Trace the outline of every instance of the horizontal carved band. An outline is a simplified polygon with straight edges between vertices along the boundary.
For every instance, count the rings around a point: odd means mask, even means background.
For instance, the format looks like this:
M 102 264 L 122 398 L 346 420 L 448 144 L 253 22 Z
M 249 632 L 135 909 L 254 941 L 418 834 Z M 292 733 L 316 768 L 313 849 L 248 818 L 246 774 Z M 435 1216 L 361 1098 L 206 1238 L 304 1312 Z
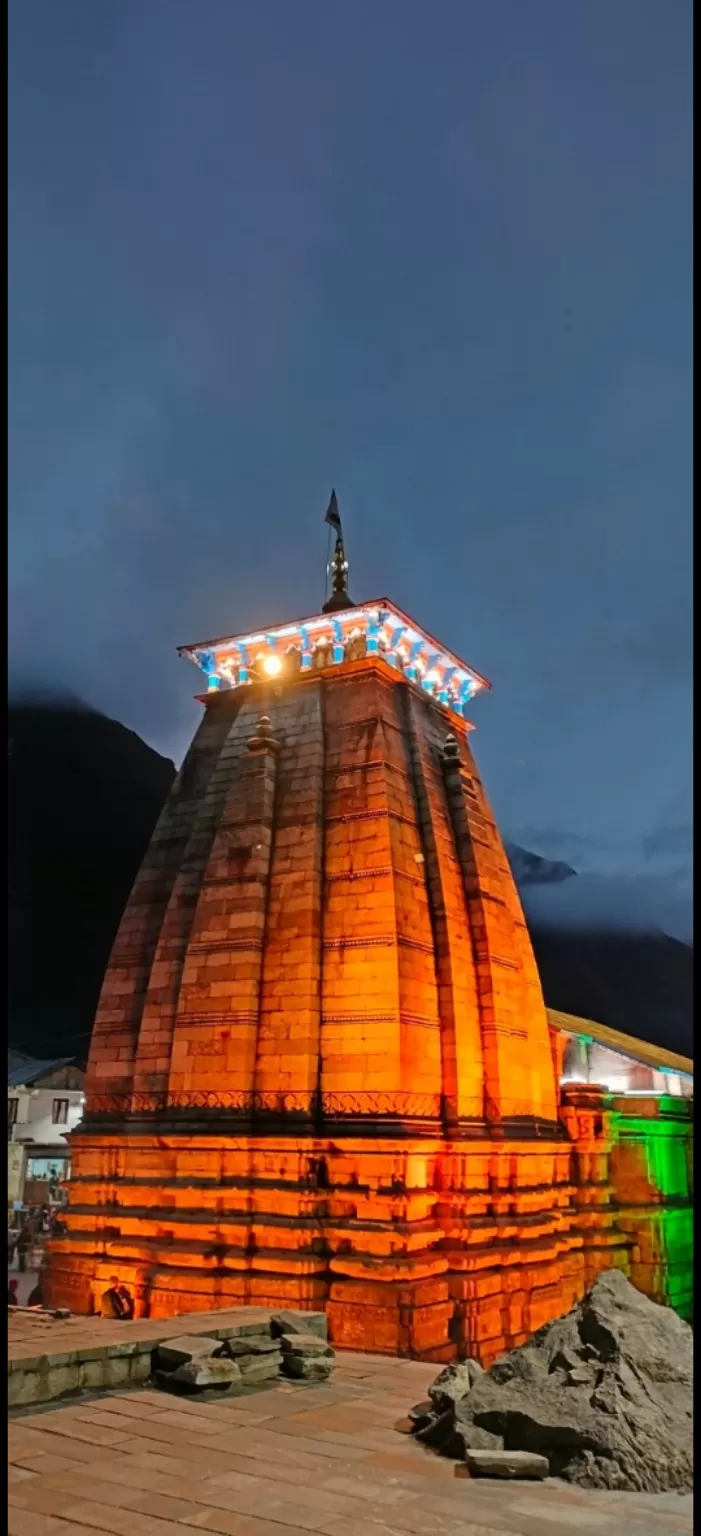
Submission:
M 564 1123 L 547 1121 L 534 1116 L 493 1118 L 480 1115 L 461 1116 L 456 1100 L 443 1095 L 402 1092 L 241 1092 L 223 1090 L 216 1092 L 150 1093 L 90 1096 L 84 1121 L 71 1135 L 75 1137 L 117 1134 L 158 1134 L 271 1136 L 385 1136 L 392 1139 L 410 1137 L 432 1142 L 446 1137 L 451 1141 L 487 1140 L 490 1144 L 513 1140 L 550 1144 L 570 1141 Z
M 336 873 L 327 873 L 325 877 L 328 883 L 350 880 L 368 879 L 384 877 L 393 873 L 392 865 L 385 865 L 372 868 L 349 870 Z
M 416 823 L 414 818 L 389 808 L 383 807 L 378 809 L 336 814 L 329 814 L 326 818 L 327 823 L 341 824 L 365 821 L 377 821 L 392 820 L 413 827 Z
M 233 1010 L 221 1011 L 201 1011 L 190 1013 L 180 1013 L 177 1018 L 177 1027 L 248 1024 L 256 1025 L 258 1021 L 258 1013 L 251 1011 L 237 1011 Z
M 88 1097 L 87 1116 L 156 1113 L 175 1110 L 223 1110 L 232 1112 L 312 1115 L 320 1111 L 325 1115 L 389 1115 L 440 1119 L 444 1102 L 440 1094 L 419 1094 L 407 1092 L 347 1092 L 337 1093 L 291 1092 L 228 1090 L 206 1091 L 191 1090 L 182 1092 L 161 1092 L 122 1094 L 95 1094 Z
M 325 951 L 330 951 L 376 947 L 394 947 L 398 941 L 395 935 L 369 936 L 359 938 L 344 938 L 324 941 L 322 946 Z
M 191 942 L 188 948 L 189 954 L 224 953 L 231 951 L 260 951 L 263 947 L 263 942 L 261 938 L 250 938 L 234 939 L 228 938 L 223 940 L 201 941 Z
M 366 936 L 359 938 L 343 938 L 323 941 L 323 951 L 341 951 L 347 949 L 361 949 L 375 947 L 393 947 L 398 946 L 433 955 L 433 945 L 401 935 Z

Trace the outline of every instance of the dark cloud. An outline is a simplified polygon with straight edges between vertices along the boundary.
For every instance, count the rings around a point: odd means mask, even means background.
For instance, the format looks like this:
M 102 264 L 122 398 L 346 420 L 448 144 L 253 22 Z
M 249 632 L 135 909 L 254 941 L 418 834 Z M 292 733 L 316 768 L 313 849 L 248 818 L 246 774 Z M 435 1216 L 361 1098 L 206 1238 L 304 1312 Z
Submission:
M 643 851 L 647 859 L 686 857 L 690 866 L 693 850 L 693 827 L 689 823 L 681 825 L 661 826 L 643 838 L 642 843 Z
M 509 833 L 511 840 L 545 857 L 574 861 L 579 857 L 591 855 L 591 847 L 586 838 L 566 831 L 546 830 L 526 824 Z
M 680 890 L 675 879 L 614 876 L 583 874 L 559 883 L 537 883 L 524 887 L 522 897 L 527 916 L 545 927 L 578 931 L 644 933 L 660 931 L 687 944 L 693 944 L 693 917 L 688 892 Z

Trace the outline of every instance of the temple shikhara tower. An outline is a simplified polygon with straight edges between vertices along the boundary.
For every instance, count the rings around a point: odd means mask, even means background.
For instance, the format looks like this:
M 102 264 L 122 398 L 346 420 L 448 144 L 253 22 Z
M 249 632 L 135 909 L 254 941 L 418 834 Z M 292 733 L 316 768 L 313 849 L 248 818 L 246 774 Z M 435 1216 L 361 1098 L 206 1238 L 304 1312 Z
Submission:
M 65 1236 L 53 1244 L 49 1288 L 53 1303 L 93 1311 L 115 1271 L 135 1294 L 137 1315 L 166 1316 L 244 1304 L 326 1309 L 336 1344 L 442 1360 L 469 1353 L 488 1360 L 570 1306 L 602 1266 L 634 1264 L 636 1239 L 611 1190 L 611 1104 L 585 1080 L 562 1088 L 562 1036 L 550 1026 L 519 897 L 471 749 L 470 701 L 489 683 L 387 599 L 352 603 L 336 502 L 326 516 L 336 534 L 331 597 L 313 618 L 183 648 L 206 676 L 202 720 L 163 810 L 121 922 L 102 989 L 89 1060 L 85 1120 L 72 1138 L 72 1178 Z

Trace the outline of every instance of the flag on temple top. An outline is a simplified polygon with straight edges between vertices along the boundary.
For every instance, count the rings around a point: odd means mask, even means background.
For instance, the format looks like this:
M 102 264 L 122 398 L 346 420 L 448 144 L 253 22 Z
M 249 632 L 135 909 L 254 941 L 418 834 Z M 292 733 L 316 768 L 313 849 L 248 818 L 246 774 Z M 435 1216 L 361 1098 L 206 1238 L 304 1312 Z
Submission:
M 341 523 L 335 490 L 332 490 L 331 496 L 328 508 L 325 515 L 325 522 L 332 526 L 339 534 L 341 530 Z

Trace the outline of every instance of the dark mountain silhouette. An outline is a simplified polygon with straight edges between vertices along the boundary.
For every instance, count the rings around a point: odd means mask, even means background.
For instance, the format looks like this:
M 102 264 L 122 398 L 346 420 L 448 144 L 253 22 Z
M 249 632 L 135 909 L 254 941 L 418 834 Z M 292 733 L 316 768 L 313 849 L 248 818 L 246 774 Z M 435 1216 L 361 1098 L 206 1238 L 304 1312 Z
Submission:
M 86 1055 L 102 977 L 122 910 L 176 769 L 127 728 L 76 700 L 31 697 L 11 702 L 8 715 L 9 835 L 9 1044 L 36 1056 Z M 570 866 L 545 860 L 515 844 L 507 848 L 522 895 L 547 1000 L 550 1007 L 596 1020 L 674 1050 L 691 1055 L 692 949 L 661 932 L 589 927 L 580 929 L 557 922 L 558 887 L 564 891 L 579 879 Z M 551 886 L 545 917 L 532 896 Z
M 516 844 L 506 841 L 505 845 L 514 877 L 520 890 L 534 886 L 558 884 L 576 875 L 576 871 L 567 863 L 559 861 L 551 861 Z
M 529 918 L 529 928 L 548 1006 L 605 1024 L 685 1056 L 693 1056 L 692 1023 L 693 949 L 662 932 L 605 932 L 537 927 Z
M 161 757 L 126 727 L 71 699 L 38 699 L 34 697 L 11 703 L 8 711 L 9 975 L 9 1044 L 36 1056 L 86 1055 L 101 982 L 120 916 L 175 771 L 173 763 Z
M 638 899 L 634 881 L 577 874 L 569 865 L 545 859 L 507 841 L 506 848 L 520 892 L 548 1007 L 595 1020 L 685 1055 L 692 1055 L 693 948 L 665 932 L 649 915 L 650 904 Z

